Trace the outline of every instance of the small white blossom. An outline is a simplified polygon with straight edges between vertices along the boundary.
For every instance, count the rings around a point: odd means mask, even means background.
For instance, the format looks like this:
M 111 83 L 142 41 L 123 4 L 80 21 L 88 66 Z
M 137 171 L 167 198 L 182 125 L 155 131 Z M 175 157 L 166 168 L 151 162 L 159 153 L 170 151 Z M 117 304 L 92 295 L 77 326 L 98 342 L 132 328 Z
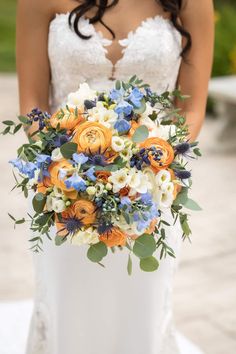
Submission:
M 56 213 L 60 213 L 63 212 L 66 208 L 65 202 L 63 200 L 55 198 L 52 198 L 52 208 Z
M 113 189 L 114 193 L 116 193 L 130 183 L 131 177 L 128 173 L 127 169 L 121 169 L 113 172 L 111 172 L 111 176 L 109 176 L 108 181 L 112 183 L 113 185 Z
M 165 170 L 162 170 L 158 172 L 155 178 L 156 180 L 156 182 L 158 186 L 162 186 L 165 183 L 167 183 L 171 181 L 171 175 L 169 171 Z
M 87 229 L 78 231 L 75 235 L 71 236 L 71 244 L 79 246 L 85 244 L 94 244 L 99 242 L 99 235 L 96 230 L 91 227 L 90 227 Z
M 95 195 L 97 190 L 96 189 L 94 186 L 90 186 L 88 187 L 87 187 L 86 191 L 88 194 L 89 195 Z
M 81 85 L 80 83 L 79 89 L 75 92 L 73 92 L 68 95 L 67 104 L 68 106 L 73 108 L 77 107 L 83 110 L 84 110 L 84 101 L 87 100 L 92 100 L 96 98 L 96 91 L 91 89 L 87 83 L 82 83 Z
M 105 107 L 104 107 L 103 103 L 98 101 L 96 105 L 96 107 L 94 107 L 88 110 L 89 114 L 88 118 L 86 119 L 89 121 L 98 122 L 109 128 L 111 128 L 114 124 L 116 121 L 118 116 L 116 112 L 114 110 L 108 109 Z
M 121 137 L 117 136 L 113 136 L 112 138 L 112 142 L 111 146 L 113 150 L 117 152 L 122 152 L 120 151 L 124 150 L 125 146 L 125 142 L 124 141 Z
M 62 159 L 63 157 L 61 153 L 60 148 L 57 148 L 53 150 L 51 156 L 52 161 L 58 161 Z

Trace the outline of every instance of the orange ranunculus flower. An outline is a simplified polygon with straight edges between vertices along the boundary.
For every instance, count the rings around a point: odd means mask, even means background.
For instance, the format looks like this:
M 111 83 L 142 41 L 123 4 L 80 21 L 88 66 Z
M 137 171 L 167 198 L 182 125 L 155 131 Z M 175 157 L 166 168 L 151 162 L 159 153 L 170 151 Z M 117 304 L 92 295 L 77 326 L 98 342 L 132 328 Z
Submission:
M 59 110 L 52 115 L 50 119 L 50 123 L 53 128 L 57 128 L 58 124 L 60 128 L 61 129 L 72 130 L 79 124 L 83 121 L 84 121 L 84 118 L 80 109 L 69 108 L 69 110 L 66 108 Z
M 52 162 L 49 167 L 48 170 L 49 171 L 52 185 L 54 185 L 58 188 L 62 190 L 67 197 L 71 199 L 76 199 L 78 192 L 72 188 L 67 188 L 64 182 L 64 180 L 60 179 L 59 175 L 60 171 L 60 169 L 71 169 L 74 167 L 65 159 L 63 159 L 59 161 Z
M 99 180 L 105 183 L 109 182 L 108 181 L 109 175 L 110 177 L 111 173 L 112 172 L 103 170 L 99 171 L 99 170 L 95 172 L 95 174 L 97 178 L 98 182 Z
M 162 151 L 163 155 L 160 161 L 155 161 L 151 154 L 149 154 L 149 159 L 151 163 L 151 167 L 155 173 L 163 169 L 167 169 L 167 167 L 171 164 L 174 159 L 174 151 L 171 145 L 165 140 L 157 137 L 152 137 L 154 138 L 149 138 L 144 141 L 144 142 L 140 144 L 140 148 L 145 148 L 156 147 L 157 149 Z
M 152 220 L 149 226 L 145 231 L 145 233 L 150 234 L 152 234 L 154 231 L 158 220 L 156 218 Z
M 37 190 L 38 193 L 42 193 L 45 194 L 47 189 L 48 188 L 52 186 L 53 185 L 50 177 L 46 176 L 47 177 L 44 177 L 42 181 L 38 183 Z
M 81 200 L 77 200 L 72 206 L 74 216 L 81 220 L 81 221 L 84 225 L 88 225 L 94 223 L 96 219 L 96 205 L 92 202 L 88 200 L 84 199 L 79 199 Z
M 109 247 L 118 246 L 124 246 L 126 243 L 126 239 L 127 237 L 124 232 L 123 232 L 117 227 L 113 227 L 112 229 L 100 235 L 99 239 L 103 242 Z
M 75 133 L 73 140 L 78 146 L 78 152 L 97 153 L 104 153 L 107 148 L 111 146 L 112 133 L 110 129 L 101 124 L 97 122 L 84 122 L 76 128 Z

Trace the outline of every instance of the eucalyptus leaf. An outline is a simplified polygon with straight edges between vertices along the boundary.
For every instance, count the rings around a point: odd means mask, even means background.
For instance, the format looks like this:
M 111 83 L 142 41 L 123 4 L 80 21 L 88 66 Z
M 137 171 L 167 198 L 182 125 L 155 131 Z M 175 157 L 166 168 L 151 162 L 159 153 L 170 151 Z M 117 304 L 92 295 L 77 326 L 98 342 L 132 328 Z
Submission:
M 46 198 L 44 194 L 42 193 L 37 193 L 34 197 L 32 202 L 34 210 L 38 213 L 41 213 L 43 210 L 46 202 Z
M 21 116 L 18 116 L 19 121 L 24 124 L 29 124 L 29 120 L 28 117 L 20 115 Z
M 127 271 L 130 276 L 132 273 L 132 260 L 130 255 L 128 256 Z
M 195 201 L 191 199 L 187 199 L 187 200 L 184 204 L 185 207 L 191 210 L 197 211 L 201 211 L 202 209 Z
M 107 247 L 104 242 L 100 242 L 90 246 L 87 252 L 87 256 L 92 262 L 96 262 L 96 263 L 101 261 L 107 254 Z
M 134 254 L 140 258 L 145 258 L 150 256 L 155 252 L 156 248 L 156 244 L 155 240 L 153 236 L 149 234 L 143 234 L 136 239 L 134 244 L 133 249 Z
M 2 122 L 4 125 L 11 126 L 15 125 L 15 123 L 13 121 L 9 120 L 5 120 Z
M 132 137 L 132 141 L 136 143 L 138 143 L 142 142 L 146 139 L 148 138 L 149 134 L 148 128 L 144 125 L 142 125 L 138 127 L 135 131 Z
M 65 237 L 60 236 L 56 235 L 55 238 L 55 245 L 58 246 L 62 245 L 65 241 L 66 243 L 67 238 Z
M 187 203 L 188 197 L 188 188 L 184 187 L 183 186 L 181 190 L 174 201 L 173 205 L 178 205 L 180 204 L 185 205 L 186 201 Z
M 158 269 L 159 265 L 159 263 L 155 257 L 151 256 L 150 257 L 142 258 L 140 261 L 140 266 L 141 270 L 145 271 L 146 272 L 152 272 Z
M 134 112 L 137 114 L 141 114 L 145 112 L 146 108 L 146 103 L 144 98 L 140 101 L 141 105 L 140 107 L 136 107 L 134 108 Z
M 77 148 L 77 144 L 72 142 L 70 142 L 63 144 L 60 148 L 61 154 L 62 154 L 64 158 L 70 159 L 75 152 L 76 154 Z

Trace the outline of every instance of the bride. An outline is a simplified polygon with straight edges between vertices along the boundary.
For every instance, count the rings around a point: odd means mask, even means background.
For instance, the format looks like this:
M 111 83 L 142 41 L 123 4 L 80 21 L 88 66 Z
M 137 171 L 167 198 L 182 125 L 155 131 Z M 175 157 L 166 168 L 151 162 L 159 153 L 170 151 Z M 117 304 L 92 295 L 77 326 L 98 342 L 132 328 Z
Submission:
M 86 0 L 82 1 L 70 0 L 18 0 L 17 31 L 17 67 L 19 80 L 20 108 L 21 114 L 25 114 L 35 107 L 52 112 L 64 101 L 69 93 L 76 90 L 79 84 L 85 81 L 94 89 L 110 88 L 116 78 L 124 80 L 135 74 L 159 93 L 180 86 L 183 93 L 190 95 L 190 100 L 175 103 L 185 112 L 191 133 L 190 139 L 194 140 L 198 134 L 204 119 L 209 77 L 211 70 L 213 46 L 213 9 L 212 0 L 112 0 Z M 34 256 L 36 279 L 35 303 L 28 343 L 27 354 L 195 354 L 200 352 L 190 344 L 184 349 L 178 345 L 172 321 L 172 286 L 173 276 L 178 260 L 178 252 L 181 242 L 181 226 L 177 223 L 168 229 L 168 238 L 170 246 L 176 251 L 177 259 L 167 258 L 162 262 L 158 271 L 151 273 L 143 273 L 135 263 L 132 277 L 128 277 L 125 267 L 127 256 L 118 250 L 115 254 L 110 253 L 103 268 L 86 260 L 83 247 L 75 247 L 67 243 L 58 248 L 51 242 L 45 240 L 43 252 Z M 171 215 L 166 215 L 167 219 L 171 220 Z

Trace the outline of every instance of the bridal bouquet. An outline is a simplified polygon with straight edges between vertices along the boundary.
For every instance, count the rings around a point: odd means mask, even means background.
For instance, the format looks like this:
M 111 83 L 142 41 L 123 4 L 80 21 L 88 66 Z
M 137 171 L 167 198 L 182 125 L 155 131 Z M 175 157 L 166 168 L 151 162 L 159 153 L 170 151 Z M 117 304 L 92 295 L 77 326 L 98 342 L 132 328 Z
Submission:
M 166 209 L 172 212 L 174 223 L 179 217 L 183 232 L 183 237 L 189 237 L 191 231 L 188 224 L 188 214 L 183 211 L 183 207 L 198 210 L 199 206 L 193 200 L 188 198 L 188 192 L 191 186 L 191 173 L 188 168 L 189 160 L 201 155 L 196 142 L 192 143 L 188 142 L 188 129 L 185 119 L 173 105 L 174 97 L 183 98 L 178 90 L 158 95 L 134 75 L 127 83 L 118 81 L 110 92 L 96 92 L 83 82 L 77 91 L 69 94 L 66 102 L 52 115 L 34 108 L 27 116 L 19 116 L 19 124 L 9 121 L 3 121 L 6 127 L 2 134 L 14 134 L 23 127 L 30 127 L 34 121 L 38 123 L 38 130 L 29 137 L 29 142 L 19 147 L 16 158 L 9 162 L 19 171 L 19 178 L 14 174 L 16 184 L 14 188 L 20 188 L 27 198 L 29 190 L 33 190 L 32 206 L 34 211 L 33 215 L 29 215 L 31 227 L 36 236 L 31 239 L 32 245 L 31 249 L 37 252 L 43 249 L 43 235 L 52 240 L 51 227 L 56 226 L 55 245 L 61 245 L 66 241 L 76 245 L 87 244 L 87 257 L 92 261 L 104 266 L 101 261 L 107 254 L 109 248 L 114 253 L 117 248 L 128 248 L 128 274 L 132 271 L 132 254 L 140 258 L 140 268 L 144 271 L 153 271 L 158 268 L 159 260 L 168 255 L 174 257 L 174 252 L 166 243 L 166 229 L 171 225 L 164 218 Z M 9 214 L 16 224 L 26 222 L 25 218 L 17 220 Z

